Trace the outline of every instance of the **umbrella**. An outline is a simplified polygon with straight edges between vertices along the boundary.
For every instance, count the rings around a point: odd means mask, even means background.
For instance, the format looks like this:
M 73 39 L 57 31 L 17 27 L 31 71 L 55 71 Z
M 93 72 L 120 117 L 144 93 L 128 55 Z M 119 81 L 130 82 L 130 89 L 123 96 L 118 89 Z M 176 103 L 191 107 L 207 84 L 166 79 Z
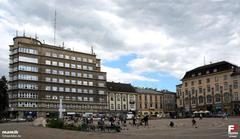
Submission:
M 204 113 L 210 113 L 210 112 L 206 110 Z
M 199 110 L 199 113 L 203 113 L 205 112 L 201 110 L 200 112 Z
M 200 113 L 197 111 L 192 112 L 195 114 Z

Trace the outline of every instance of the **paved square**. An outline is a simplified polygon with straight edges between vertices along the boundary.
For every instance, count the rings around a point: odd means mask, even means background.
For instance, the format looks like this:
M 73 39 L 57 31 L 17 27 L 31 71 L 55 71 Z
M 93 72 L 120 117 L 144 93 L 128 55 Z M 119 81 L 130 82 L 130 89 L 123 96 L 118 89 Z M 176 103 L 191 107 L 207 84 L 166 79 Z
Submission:
M 164 119 L 154 120 L 150 120 L 149 127 L 141 127 L 137 128 L 130 125 L 128 125 L 126 130 L 124 130 L 120 133 L 113 133 L 91 132 L 84 132 L 67 130 L 48 128 L 38 127 L 34 127 L 29 123 L 10 123 L 0 124 L 0 131 L 7 130 L 18 130 L 21 138 L 26 139 L 80 139 L 78 138 L 85 139 L 147 139 L 190 139 L 227 139 L 228 137 L 227 132 L 229 124 L 237 124 L 240 118 L 231 118 L 227 120 L 224 120 L 220 118 L 205 118 L 202 120 L 196 119 L 199 128 L 192 127 L 191 122 L 192 119 L 188 119 L 171 119 L 175 123 L 176 127 L 175 128 L 171 128 L 168 126 L 170 119 Z

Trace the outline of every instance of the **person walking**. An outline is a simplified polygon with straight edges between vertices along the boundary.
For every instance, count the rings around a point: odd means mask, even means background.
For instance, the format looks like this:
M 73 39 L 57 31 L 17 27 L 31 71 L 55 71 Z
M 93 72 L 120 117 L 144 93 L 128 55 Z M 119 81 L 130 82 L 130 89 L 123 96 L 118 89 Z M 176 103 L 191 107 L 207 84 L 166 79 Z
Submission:
M 192 121 L 192 126 L 196 128 L 197 128 L 196 120 L 193 118 Z
M 136 117 L 134 115 L 132 118 L 133 126 L 136 126 Z

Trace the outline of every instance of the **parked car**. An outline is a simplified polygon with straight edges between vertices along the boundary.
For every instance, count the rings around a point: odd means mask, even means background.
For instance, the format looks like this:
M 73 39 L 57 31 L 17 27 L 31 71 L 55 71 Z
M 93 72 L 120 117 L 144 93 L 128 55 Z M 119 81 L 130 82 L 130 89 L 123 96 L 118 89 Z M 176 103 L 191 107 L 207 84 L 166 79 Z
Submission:
M 23 118 L 18 118 L 10 120 L 12 122 L 26 122 L 27 120 Z

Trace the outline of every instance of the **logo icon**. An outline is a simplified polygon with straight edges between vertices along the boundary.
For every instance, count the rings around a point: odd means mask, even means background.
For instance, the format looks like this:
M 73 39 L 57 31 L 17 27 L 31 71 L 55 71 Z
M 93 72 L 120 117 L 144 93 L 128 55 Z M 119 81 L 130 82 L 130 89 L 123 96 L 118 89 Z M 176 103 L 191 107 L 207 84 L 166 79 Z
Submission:
M 239 129 L 238 124 L 233 124 L 235 125 L 229 125 L 228 128 L 228 136 L 231 137 L 236 137 L 234 138 L 238 137 L 239 132 L 238 134 L 238 127 Z

